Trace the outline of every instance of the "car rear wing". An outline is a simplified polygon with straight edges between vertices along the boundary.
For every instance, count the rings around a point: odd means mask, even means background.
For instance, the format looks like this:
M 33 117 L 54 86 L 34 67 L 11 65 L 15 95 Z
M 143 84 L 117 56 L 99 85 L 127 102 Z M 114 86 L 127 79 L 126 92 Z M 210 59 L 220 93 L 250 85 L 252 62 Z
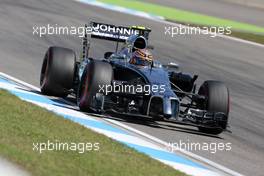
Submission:
M 124 42 L 132 35 L 137 35 L 144 36 L 148 41 L 149 34 L 151 31 L 151 29 L 145 27 L 137 26 L 126 27 L 122 26 L 117 26 L 110 24 L 101 23 L 95 22 L 91 22 L 90 25 L 92 31 L 91 34 L 91 38 L 94 38 L 107 40 L 120 42 Z

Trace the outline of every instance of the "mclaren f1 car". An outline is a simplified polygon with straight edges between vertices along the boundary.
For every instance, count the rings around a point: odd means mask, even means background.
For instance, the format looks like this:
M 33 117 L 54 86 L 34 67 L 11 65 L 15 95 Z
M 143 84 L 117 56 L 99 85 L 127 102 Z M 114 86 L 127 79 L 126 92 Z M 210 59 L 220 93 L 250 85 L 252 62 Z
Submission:
M 225 130 L 228 126 L 229 104 L 229 91 L 223 82 L 211 80 L 204 81 L 197 91 L 195 82 L 198 76 L 186 74 L 178 71 L 178 65 L 174 63 L 163 65 L 156 59 L 151 61 L 149 65 L 136 65 L 130 62 L 133 52 L 139 49 L 147 49 L 152 47 L 148 44 L 148 40 L 151 29 L 137 26 L 128 27 L 118 26 L 95 22 L 91 22 L 89 25 L 92 29 L 91 34 L 86 34 L 83 39 L 83 52 L 81 58 L 77 59 L 74 51 L 66 48 L 54 46 L 49 48 L 46 53 L 43 61 L 40 78 L 41 92 L 46 95 L 50 95 L 60 97 L 67 97 L 70 93 L 76 97 L 76 101 L 81 111 L 105 114 L 110 112 L 119 114 L 143 117 L 147 117 L 156 120 L 168 121 L 186 125 L 190 125 L 198 127 L 199 131 L 210 134 L 219 134 Z M 89 52 L 92 38 L 114 41 L 115 50 L 104 54 L 104 58 L 100 59 L 95 59 L 90 57 Z M 119 44 L 122 43 L 121 50 Z

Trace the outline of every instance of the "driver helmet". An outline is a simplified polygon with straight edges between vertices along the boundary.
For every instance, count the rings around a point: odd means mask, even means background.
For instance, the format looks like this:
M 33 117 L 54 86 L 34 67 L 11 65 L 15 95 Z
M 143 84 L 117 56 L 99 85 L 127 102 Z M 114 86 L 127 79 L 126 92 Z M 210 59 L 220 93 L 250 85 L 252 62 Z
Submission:
M 153 61 L 153 57 L 151 52 L 147 49 L 139 49 L 135 50 L 132 54 L 132 56 L 129 62 L 131 64 L 142 66 L 146 66 L 151 65 Z

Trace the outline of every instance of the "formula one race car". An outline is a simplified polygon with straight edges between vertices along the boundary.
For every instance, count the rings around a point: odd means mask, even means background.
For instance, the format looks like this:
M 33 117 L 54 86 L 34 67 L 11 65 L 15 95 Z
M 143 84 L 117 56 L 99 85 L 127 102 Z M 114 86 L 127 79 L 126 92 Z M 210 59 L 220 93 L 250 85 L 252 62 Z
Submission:
M 149 28 L 133 26 L 129 27 L 116 26 L 102 23 L 91 22 L 89 26 L 92 28 L 91 35 L 86 34 L 83 39 L 83 54 L 80 61 L 76 61 L 75 53 L 70 49 L 59 47 L 50 47 L 46 53 L 43 61 L 40 78 L 41 92 L 46 95 L 50 95 L 60 97 L 65 97 L 72 93 L 76 97 L 76 101 L 81 111 L 106 114 L 111 113 L 151 118 L 158 121 L 168 121 L 186 125 L 197 126 L 200 131 L 209 134 L 219 134 L 227 128 L 229 111 L 229 93 L 228 89 L 222 82 L 210 80 L 203 83 L 197 92 L 195 82 L 198 76 L 194 75 L 185 74 L 178 71 L 177 64 L 171 63 L 164 65 L 153 59 L 149 51 L 148 38 L 151 31 Z M 104 39 L 105 40 L 116 41 L 116 50 L 113 52 L 105 52 L 103 60 L 97 60 L 89 57 L 90 42 L 90 38 Z M 123 47 L 119 50 L 119 43 L 123 43 Z

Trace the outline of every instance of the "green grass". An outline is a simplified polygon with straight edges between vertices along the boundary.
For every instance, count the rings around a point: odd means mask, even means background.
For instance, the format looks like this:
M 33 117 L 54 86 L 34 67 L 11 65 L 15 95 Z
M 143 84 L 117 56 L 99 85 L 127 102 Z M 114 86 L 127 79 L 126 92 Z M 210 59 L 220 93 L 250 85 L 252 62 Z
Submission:
M 222 26 L 224 27 L 231 26 L 233 31 L 234 30 L 245 31 L 249 32 L 258 33 L 264 33 L 264 27 L 261 27 L 245 23 L 238 22 L 226 19 L 219 18 L 205 15 L 188 11 L 178 9 L 150 3 L 140 1 L 132 0 L 99 0 L 99 1 L 128 8 L 136 10 L 142 11 L 156 15 L 165 17 L 166 19 L 176 21 L 187 23 L 203 25 L 210 26 Z
M 255 34 L 244 32 L 233 31 L 231 35 L 231 36 L 239 38 L 250 41 L 262 44 L 264 44 L 264 35 Z
M 237 31 L 232 31 L 232 33 L 230 34 L 226 34 L 224 35 L 231 36 L 242 39 L 258 43 L 263 44 L 264 44 L 264 34 L 256 34 L 247 32 Z M 204 27 L 211 27 L 209 26 L 200 25 L 194 24 L 189 24 L 177 21 L 170 21 L 173 22 L 184 25 L 192 27 L 200 27 L 202 29 Z
M 94 132 L 84 127 L 58 116 L 53 113 L 32 104 L 23 101 L 5 91 L 0 90 L 0 155 L 20 165 L 26 170 L 33 175 L 41 176 L 60 175 L 66 176 L 81 175 L 93 175 L 100 176 L 123 175 L 132 176 L 136 175 L 140 176 L 151 175 L 170 176 L 168 175 L 181 176 L 186 175 L 179 172 L 170 167 L 150 158 L 145 155 L 125 146 L 124 145 L 104 136 Z M 99 143 L 100 151 L 88 151 L 82 154 L 75 151 L 44 151 L 40 154 L 39 152 L 33 150 L 33 143 L 49 141 L 48 140 L 52 141 L 84 143 Z

